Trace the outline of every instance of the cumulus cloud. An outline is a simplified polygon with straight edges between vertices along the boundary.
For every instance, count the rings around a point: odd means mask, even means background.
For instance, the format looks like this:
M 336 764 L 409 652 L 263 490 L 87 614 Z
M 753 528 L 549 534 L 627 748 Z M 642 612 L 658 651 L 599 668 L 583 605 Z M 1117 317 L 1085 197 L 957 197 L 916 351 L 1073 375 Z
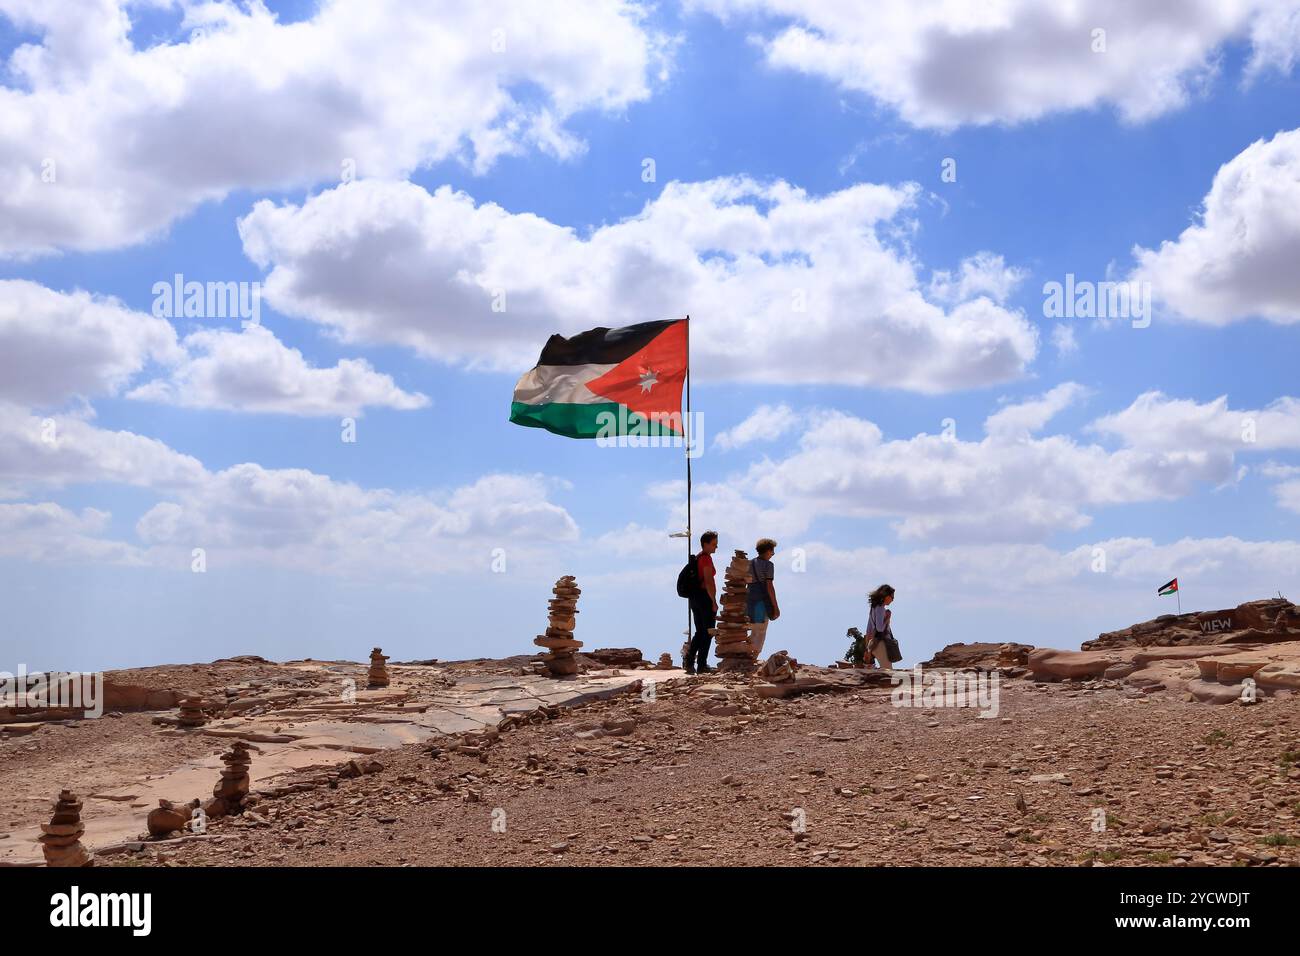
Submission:
M 358 181 L 316 195 L 300 206 L 259 202 L 239 224 L 246 254 L 268 272 L 263 294 L 278 310 L 325 324 L 348 341 L 399 343 L 435 360 L 515 372 L 535 361 L 540 344 L 553 331 L 571 334 L 600 321 L 609 325 L 692 314 L 692 361 L 712 379 L 780 384 L 823 383 L 893 387 L 931 393 L 981 386 L 1016 378 L 1037 353 L 1038 333 L 1022 313 L 1004 308 L 985 294 L 941 305 L 925 296 L 909 253 L 887 238 L 915 202 L 917 187 L 862 184 L 817 198 L 783 182 L 763 184 L 740 177 L 698 183 L 671 183 L 636 216 L 582 235 L 529 213 L 514 214 L 444 186 L 432 194 L 410 183 Z M 863 361 L 827 363 L 824 357 L 850 348 Z M 987 282 L 992 264 L 977 269 Z
M 930 283 L 930 295 L 938 301 L 957 303 L 982 295 L 1002 303 L 1028 274 L 1026 270 L 1007 266 L 1002 256 L 987 252 L 981 252 L 962 261 L 956 273 L 945 270 L 936 271 Z
M 1079 346 L 1074 328 L 1068 324 L 1059 323 L 1053 327 L 1051 335 L 1051 343 L 1061 358 L 1078 352 Z
M 132 45 L 125 0 L 71 4 L 0 0 L 0 15 L 41 40 L 17 47 L 7 65 L 16 83 L 0 89 L 0 255 L 30 255 L 63 248 L 91 250 L 125 246 L 155 234 L 196 205 L 240 189 L 284 188 L 357 176 L 404 176 L 418 167 L 453 157 L 482 172 L 500 156 L 535 150 L 565 159 L 583 148 L 564 123 L 581 110 L 618 112 L 650 95 L 650 86 L 667 71 L 672 42 L 647 26 L 648 10 L 632 0 L 565 0 L 540 5 L 495 0 L 414 5 L 396 0 L 327 0 L 306 20 L 283 24 L 259 2 L 186 4 L 178 35 L 140 50 Z
M 206 474 L 201 462 L 156 440 L 130 432 L 102 429 L 75 415 L 42 416 L 15 404 L 0 402 L 0 481 L 21 485 L 57 486 L 104 482 L 154 488 L 186 487 L 202 481 Z
M 1159 449 L 1180 448 L 1184 449 L 1254 451 L 1290 449 L 1300 451 L 1300 400 L 1292 397 L 1281 397 L 1262 409 L 1230 410 L 1227 395 L 1205 402 L 1172 398 L 1158 391 L 1142 393 L 1127 409 L 1098 418 L 1088 428 L 1098 433 L 1115 436 L 1131 447 Z
M 816 521 L 843 518 L 885 518 L 902 540 L 947 543 L 1034 541 L 1062 531 L 1079 531 L 1090 524 L 1094 510 L 1121 504 L 1171 500 L 1188 495 L 1204 484 L 1219 485 L 1234 479 L 1234 451 L 1223 447 L 1181 446 L 1106 448 L 1061 434 L 1039 435 L 1052 417 L 1087 394 L 1081 386 L 1068 382 L 1038 397 L 997 410 L 985 423 L 985 437 L 963 441 L 959 432 L 888 440 L 874 422 L 838 411 L 821 411 L 807 415 L 808 426 L 793 453 L 757 464 L 724 482 L 696 484 L 698 511 L 739 529 L 765 531 L 779 526 L 787 534 L 804 534 Z
M 1253 317 L 1289 324 L 1300 321 L 1300 214 L 1300 133 L 1300 129 L 1277 133 L 1271 140 L 1254 142 L 1217 171 L 1197 222 L 1184 230 L 1176 240 L 1166 240 L 1157 250 L 1135 247 L 1136 267 L 1133 278 L 1150 282 L 1154 297 L 1175 317 L 1218 326 Z
M 111 517 L 110 513 L 88 507 L 77 513 L 52 502 L 37 503 L 0 503 L 0 557 L 17 557 L 27 561 L 50 562 L 83 562 L 137 564 L 143 563 L 138 548 L 128 543 L 107 539 L 102 536 Z
M 1013 123 L 1033 120 L 1057 112 L 1113 106 L 1127 122 L 1141 122 L 1182 106 L 1217 73 L 1220 52 L 1228 43 L 1253 41 L 1253 51 L 1246 75 L 1251 78 L 1268 69 L 1290 70 L 1300 43 L 1293 0 L 1191 0 L 1181 3 L 1133 3 L 1126 0 L 1080 0 L 1070 3 L 1012 0 L 975 4 L 962 1 L 917 3 L 912 0 L 881 0 L 865 5 L 827 3 L 822 0 L 692 0 L 691 5 L 730 20 L 758 21 L 758 39 L 769 65 L 823 77 L 848 90 L 863 92 L 895 110 L 909 125 L 947 129 L 965 124 Z M 1098 50 L 1097 30 L 1104 30 L 1104 52 Z
M 409 575 L 440 571 L 463 571 L 475 566 L 489 571 L 496 547 L 516 562 L 538 553 L 540 547 L 576 540 L 577 526 L 566 510 L 547 498 L 555 484 L 539 475 L 487 475 L 470 484 L 441 493 L 399 493 L 385 489 L 368 489 L 302 469 L 270 469 L 246 462 L 211 475 L 208 480 L 149 509 L 135 527 L 154 562 L 184 566 L 195 546 L 205 549 L 209 568 L 265 563 L 312 572 Z
M 787 405 L 783 403 L 778 405 L 761 405 L 748 417 L 733 427 L 718 434 L 715 439 L 715 445 L 724 450 L 737 449 L 754 443 L 772 441 L 787 434 L 799 425 L 802 418 Z
M 1252 541 L 1228 536 L 1212 538 L 1185 538 L 1161 544 L 1149 538 L 1128 537 L 1104 539 L 1062 550 L 1041 544 L 967 544 L 902 551 L 881 547 L 842 549 L 815 542 L 806 546 L 810 583 L 832 593 L 863 585 L 864 575 L 886 576 L 903 594 L 943 595 L 943 600 L 959 606 L 999 606 L 1013 600 L 1018 608 L 1035 607 L 1058 610 L 1082 599 L 1111 602 L 1136 596 L 1147 609 L 1156 587 L 1176 574 L 1185 582 L 1194 582 L 1202 599 L 1218 599 L 1232 604 L 1270 594 L 1274 582 L 1294 581 L 1300 573 L 1300 542 L 1281 540 Z M 1131 611 L 1130 620 L 1142 620 L 1142 611 Z
M 0 400 L 43 406 L 59 405 L 71 398 L 113 394 L 151 361 L 174 362 L 181 354 L 171 325 L 165 320 L 128 309 L 116 300 L 79 291 L 64 294 L 26 280 L 0 280 Z
M 178 342 L 174 328 L 167 320 L 129 309 L 114 299 L 81 292 L 62 293 L 25 280 L 0 280 L 0 400 L 30 407 L 57 407 L 71 400 L 119 395 L 139 373 L 152 364 L 164 369 L 161 376 L 129 390 L 130 398 L 165 402 L 180 407 L 307 415 L 359 414 L 366 406 L 416 410 L 430 404 L 426 396 L 401 390 L 389 375 L 377 372 L 364 359 L 343 359 L 332 367 L 313 367 L 298 350 L 285 347 L 266 326 L 250 325 L 241 333 L 225 329 L 200 329 Z
M 1023 440 L 1040 430 L 1061 411 L 1078 401 L 1087 394 L 1087 389 L 1077 383 L 1067 382 L 1055 387 L 1043 395 L 1025 402 L 1009 404 L 987 418 L 985 424 L 986 434 L 1000 439 Z
M 566 509 L 551 500 L 553 492 L 567 488 L 565 482 L 535 474 L 489 474 L 451 489 L 403 492 L 362 486 L 301 468 L 270 469 L 250 462 L 213 472 L 158 440 L 128 432 L 104 430 L 71 415 L 43 418 L 15 405 L 0 405 L 0 554 L 46 561 L 90 558 L 188 568 L 193 547 L 203 547 L 225 567 L 264 564 L 329 573 L 405 575 L 480 567 L 487 573 L 497 548 L 515 565 L 542 557 L 548 548 L 577 541 L 578 527 Z M 107 539 L 108 513 L 90 508 L 76 514 L 58 503 L 22 501 L 37 491 L 82 484 L 119 484 L 149 489 L 162 497 L 135 522 L 137 541 Z
M 1288 480 L 1277 483 L 1273 489 L 1278 506 L 1293 513 L 1300 514 L 1300 480 Z
M 345 359 L 329 369 L 310 366 L 299 350 L 286 347 L 267 328 L 252 324 L 239 333 L 226 330 L 204 330 L 187 335 L 182 344 L 187 354 L 165 378 L 153 380 L 128 392 L 130 398 L 157 401 L 188 408 L 214 408 L 248 412 L 282 413 L 296 415 L 357 415 L 367 406 L 407 410 L 428 407 L 428 397 L 400 390 L 389 375 L 378 373 L 364 359 Z

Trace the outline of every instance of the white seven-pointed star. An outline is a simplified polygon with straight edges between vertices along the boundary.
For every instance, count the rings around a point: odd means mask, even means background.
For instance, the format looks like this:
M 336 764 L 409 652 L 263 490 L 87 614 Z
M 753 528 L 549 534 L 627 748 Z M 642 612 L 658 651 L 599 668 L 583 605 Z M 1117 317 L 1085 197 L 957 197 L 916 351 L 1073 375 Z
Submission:
M 658 383 L 656 371 L 646 369 L 642 369 L 639 383 L 643 394 L 650 392 L 653 386 Z

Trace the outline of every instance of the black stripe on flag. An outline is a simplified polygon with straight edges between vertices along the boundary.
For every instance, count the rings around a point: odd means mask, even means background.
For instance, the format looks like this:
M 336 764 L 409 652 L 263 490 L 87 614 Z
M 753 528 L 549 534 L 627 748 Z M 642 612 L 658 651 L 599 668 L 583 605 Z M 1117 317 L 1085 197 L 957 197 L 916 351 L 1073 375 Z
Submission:
M 602 327 L 583 332 L 567 339 L 559 334 L 552 335 L 545 344 L 537 364 L 554 366 L 599 365 L 618 364 L 639 351 L 679 319 L 646 322 L 614 329 Z

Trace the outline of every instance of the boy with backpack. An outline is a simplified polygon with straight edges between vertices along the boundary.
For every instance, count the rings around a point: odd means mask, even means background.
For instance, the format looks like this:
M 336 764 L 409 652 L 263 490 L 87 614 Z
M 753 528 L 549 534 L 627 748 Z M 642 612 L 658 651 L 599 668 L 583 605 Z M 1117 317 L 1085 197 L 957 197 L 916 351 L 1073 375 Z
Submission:
M 712 673 L 713 669 L 706 664 L 712 639 L 710 631 L 715 627 L 718 608 L 716 594 L 715 569 L 712 558 L 718 547 L 718 534 L 713 531 L 705 531 L 700 538 L 701 552 L 691 558 L 679 574 L 677 589 L 679 596 L 689 598 L 695 632 L 683 649 L 683 668 L 688 675 Z

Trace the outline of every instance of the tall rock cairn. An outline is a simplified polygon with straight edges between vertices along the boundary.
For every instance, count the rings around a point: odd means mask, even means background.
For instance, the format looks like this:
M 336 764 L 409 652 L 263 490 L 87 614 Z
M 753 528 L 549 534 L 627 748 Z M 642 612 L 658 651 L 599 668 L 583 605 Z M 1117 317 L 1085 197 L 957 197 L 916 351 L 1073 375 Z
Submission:
M 534 643 L 548 650 L 543 657 L 549 675 L 553 677 L 571 677 L 578 674 L 578 663 L 574 654 L 583 644 L 573 638 L 577 611 L 576 606 L 577 599 L 581 592 L 570 574 L 559 579 L 553 589 L 554 596 L 548 603 L 548 625 L 545 634 L 535 638 Z
M 73 791 L 64 789 L 59 794 L 50 823 L 41 825 L 42 835 L 38 838 L 48 867 L 80 867 L 93 865 L 93 856 L 80 841 L 85 829 L 80 817 L 82 803 Z
M 712 632 L 716 638 L 715 652 L 720 660 L 718 667 L 720 671 L 751 673 L 756 669 L 756 654 L 749 640 L 749 621 L 746 610 L 746 589 L 751 580 L 750 565 L 747 553 L 737 548 L 724 573 L 724 590 L 720 601 L 721 611 L 718 623 Z
M 368 688 L 380 688 L 389 686 L 390 681 L 385 662 L 390 658 L 382 654 L 381 648 L 376 647 L 372 649 L 368 674 Z
M 248 743 L 242 740 L 237 740 L 232 743 L 230 750 L 221 757 L 226 767 L 220 772 L 220 779 L 213 791 L 215 800 L 209 810 L 209 815 L 238 814 L 242 811 L 250 790 L 250 777 L 248 772 L 251 762 Z

